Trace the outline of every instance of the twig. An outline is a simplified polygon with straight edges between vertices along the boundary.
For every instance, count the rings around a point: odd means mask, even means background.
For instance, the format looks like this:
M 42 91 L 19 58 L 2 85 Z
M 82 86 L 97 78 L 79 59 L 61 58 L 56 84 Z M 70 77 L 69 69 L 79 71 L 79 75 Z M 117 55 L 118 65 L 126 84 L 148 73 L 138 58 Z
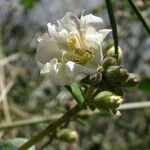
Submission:
M 9 62 L 14 61 L 20 57 L 20 54 L 18 53 L 14 54 L 13 54 L 0 60 L 0 66 L 3 66 L 8 64 Z
M 56 133 L 54 132 L 49 138 L 49 140 L 42 145 L 38 150 L 43 150 L 45 148 L 50 144 L 51 144 L 51 143 L 54 139 L 55 137 L 56 139 Z
M 118 42 L 119 44 L 118 40 L 117 27 L 117 26 L 114 13 L 111 0 L 105 0 L 105 1 L 107 5 L 107 9 L 109 16 L 110 23 L 113 30 L 113 37 L 114 41 L 115 53 L 116 59 L 118 59 Z
M 7 121 L 10 122 L 11 120 L 9 109 L 7 101 L 7 97 L 6 94 L 2 94 L 6 92 L 4 91 L 5 87 L 5 81 L 4 70 L 3 66 L 0 66 L 0 73 L 1 71 L 0 76 L 0 92 L 2 96 L 2 99 L 1 99 L 4 111 L 4 114 Z
M 16 115 L 20 118 L 25 119 L 29 118 L 29 114 L 23 110 L 17 105 L 13 102 L 9 102 L 11 103 L 8 105 L 12 106 L 10 108 L 10 112 L 11 112 Z
M 144 102 L 140 102 L 128 103 L 122 104 L 119 108 L 119 110 L 123 110 L 134 109 L 145 108 L 150 107 L 150 101 L 146 101 Z
M 6 129 L 18 127 L 23 126 L 30 125 L 38 123 L 43 123 L 53 121 L 61 117 L 63 115 L 61 114 L 56 114 L 49 117 L 38 117 L 30 119 L 23 120 L 19 121 L 16 121 L 12 123 L 5 123 L 1 124 L 0 129 L 1 130 L 2 129 Z
M 143 17 L 140 11 L 136 6 L 132 0 L 128 0 L 129 3 L 136 14 L 137 16 L 141 21 L 143 25 L 149 34 L 150 34 L 150 28 Z
M 28 141 L 23 145 L 19 148 L 17 149 L 20 150 L 26 150 L 36 143 L 41 139 L 46 136 L 50 134 L 48 133 L 55 132 L 55 130 L 66 122 L 68 121 L 75 115 L 84 108 L 80 107 L 82 106 L 77 105 L 74 107 L 63 115 L 63 116 L 58 119 L 50 124 L 49 126 L 37 134 Z
M 0 102 L 5 98 L 7 94 L 10 90 L 14 84 L 15 83 L 14 80 L 11 80 L 7 85 L 6 87 L 5 85 L 5 87 L 1 93 L 0 98 Z
M 53 115 L 49 117 L 39 117 L 31 119 L 24 120 L 20 121 L 16 121 L 11 123 L 4 123 L 0 125 L 0 130 L 5 129 L 14 128 L 23 126 L 30 125 L 38 123 L 43 123 L 53 121 L 61 117 L 63 115 L 61 114 L 57 114 Z M 150 101 L 145 101 L 147 102 L 138 102 L 130 103 L 122 104 L 118 109 L 118 110 L 122 110 L 137 109 L 146 108 L 150 107 Z M 86 115 L 90 116 L 94 114 L 101 113 L 98 111 L 93 111 L 95 112 L 88 111 L 84 111 L 86 112 L 81 112 L 80 115 L 84 115 L 88 116 Z

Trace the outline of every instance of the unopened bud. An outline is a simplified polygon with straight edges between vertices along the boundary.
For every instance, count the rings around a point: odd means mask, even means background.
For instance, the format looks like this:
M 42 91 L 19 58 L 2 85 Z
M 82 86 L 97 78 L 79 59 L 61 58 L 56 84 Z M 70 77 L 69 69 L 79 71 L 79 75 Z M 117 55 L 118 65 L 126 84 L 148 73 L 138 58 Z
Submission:
M 93 105 L 97 108 L 101 110 L 101 109 L 105 110 L 103 109 L 110 109 L 114 110 L 119 107 L 119 106 L 122 102 L 123 101 L 121 97 L 116 95 L 113 93 L 109 91 L 105 91 L 101 92 L 95 97 L 93 101 Z
M 106 57 L 101 64 L 101 66 L 105 69 L 109 68 L 108 67 L 117 65 L 117 60 L 115 58 L 111 57 Z
M 58 131 L 57 135 L 59 139 L 65 142 L 69 143 L 73 143 L 77 141 L 78 141 L 79 135 L 78 137 L 78 133 L 74 130 L 68 129 L 60 129 L 62 130 Z
M 128 79 L 127 80 L 123 85 L 126 87 L 133 87 L 138 85 L 140 81 L 140 79 L 138 75 L 137 74 L 129 73 Z
M 124 69 L 119 67 L 120 66 L 111 66 L 107 69 L 106 76 L 107 81 L 109 81 L 115 83 L 123 83 L 127 80 L 128 76 L 128 74 L 127 70 Z
M 113 57 L 116 58 L 115 49 L 113 45 L 111 48 L 107 50 L 106 55 L 107 56 Z M 119 46 L 118 48 L 118 64 L 121 64 L 122 60 L 122 50 Z

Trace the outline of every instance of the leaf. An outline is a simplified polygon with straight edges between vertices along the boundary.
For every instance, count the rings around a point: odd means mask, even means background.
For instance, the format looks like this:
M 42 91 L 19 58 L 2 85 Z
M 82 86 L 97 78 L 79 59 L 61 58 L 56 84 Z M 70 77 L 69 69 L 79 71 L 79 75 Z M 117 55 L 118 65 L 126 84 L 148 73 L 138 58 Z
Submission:
M 139 89 L 145 92 L 146 92 L 150 93 L 150 78 L 143 78 L 140 83 L 139 85 Z
M 72 83 L 70 86 L 66 86 L 66 87 L 72 95 L 73 97 L 79 105 L 82 105 L 84 102 L 84 97 L 82 92 L 80 88 L 77 83 L 73 82 L 75 83 Z
M 28 140 L 24 138 L 13 138 L 15 139 L 10 139 L 5 141 L 1 143 L 0 144 L 0 150 L 16 150 Z M 35 150 L 35 148 L 33 145 L 32 147 L 27 150 Z

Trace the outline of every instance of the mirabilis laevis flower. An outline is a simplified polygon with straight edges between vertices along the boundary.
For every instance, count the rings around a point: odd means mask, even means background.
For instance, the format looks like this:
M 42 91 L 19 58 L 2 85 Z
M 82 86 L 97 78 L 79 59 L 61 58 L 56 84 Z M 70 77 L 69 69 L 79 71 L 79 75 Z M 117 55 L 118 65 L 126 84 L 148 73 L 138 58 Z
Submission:
M 74 81 L 77 75 L 82 74 L 88 75 L 89 74 L 93 74 L 97 72 L 98 64 L 102 61 L 103 57 L 101 46 L 101 43 L 109 32 L 112 30 L 108 29 L 102 29 L 103 20 L 102 19 L 91 14 L 83 16 L 83 15 L 79 18 L 71 12 L 67 12 L 65 16 L 57 21 L 58 25 L 56 26 L 49 23 L 47 24 L 48 28 L 48 32 L 43 35 L 38 39 L 39 43 L 37 47 L 37 59 L 41 67 L 41 74 L 49 74 L 50 78 L 55 84 L 60 85 L 67 85 Z

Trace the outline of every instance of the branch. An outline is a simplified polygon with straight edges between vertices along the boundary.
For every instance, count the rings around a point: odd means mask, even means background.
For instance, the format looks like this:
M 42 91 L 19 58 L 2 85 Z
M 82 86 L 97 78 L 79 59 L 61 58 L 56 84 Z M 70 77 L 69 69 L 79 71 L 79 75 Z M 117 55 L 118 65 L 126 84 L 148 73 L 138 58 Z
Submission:
M 74 116 L 80 111 L 83 109 L 81 106 L 77 105 L 63 115 L 62 117 L 53 122 L 46 128 L 37 134 L 32 138 L 20 147 L 18 150 L 26 150 L 36 143 L 44 137 L 49 135 L 50 132 L 55 132 L 57 128 L 64 124 L 66 122 L 70 121 L 70 119 Z
M 84 109 L 84 107 L 77 104 L 76 106 L 75 106 L 67 112 L 61 117 L 55 121 L 49 124 L 49 126 L 37 134 L 32 138 L 29 140 L 19 148 L 17 149 L 20 150 L 25 150 L 29 148 L 33 145 L 35 144 L 44 137 L 49 135 L 49 133 L 54 132 L 55 132 L 57 128 L 61 126 L 65 123 L 70 121 L 72 117 L 73 117 L 79 112 Z M 88 102 L 91 98 L 93 94 L 94 90 L 94 88 L 91 84 L 88 89 L 85 96 L 85 100 Z
M 114 41 L 115 53 L 116 59 L 118 59 L 118 42 L 119 44 L 118 40 L 117 27 L 117 26 L 114 13 L 111 0 L 105 0 L 105 1 L 107 5 L 107 9 L 109 16 L 110 23 L 113 30 L 113 37 Z
M 6 57 L 1 60 L 0 61 L 0 65 L 2 66 L 6 65 L 11 62 L 17 60 L 20 56 L 20 54 L 18 53 L 16 53 L 11 55 L 7 57 Z
M 23 120 L 10 123 L 7 123 L 7 122 L 0 125 L 0 130 L 5 129 L 14 128 L 22 126 L 30 125 L 38 123 L 41 123 L 53 121 L 61 117 L 63 115 L 61 114 L 55 114 L 50 117 L 39 117 L 31 119 Z M 118 110 L 122 110 L 137 109 L 146 108 L 150 107 L 150 101 L 144 101 L 146 102 L 141 102 L 127 103 L 120 105 L 120 108 L 119 106 Z M 87 111 L 86 112 L 82 112 L 79 114 L 83 116 L 86 115 L 91 116 L 91 115 L 99 113 L 99 111 L 93 111 L 95 112 Z
M 143 25 L 149 34 L 150 34 L 150 28 L 143 17 L 140 11 L 136 6 L 132 0 L 128 0 L 128 1 L 130 4 L 132 8 L 136 14 L 137 16 L 141 21 Z

